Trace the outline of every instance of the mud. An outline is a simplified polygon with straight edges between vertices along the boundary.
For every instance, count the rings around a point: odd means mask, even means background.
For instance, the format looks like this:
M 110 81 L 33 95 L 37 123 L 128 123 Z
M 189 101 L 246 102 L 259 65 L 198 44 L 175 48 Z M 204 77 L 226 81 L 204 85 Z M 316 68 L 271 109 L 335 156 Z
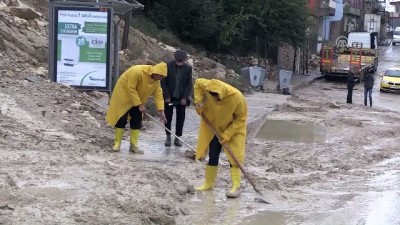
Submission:
M 292 97 L 271 93 L 258 93 L 247 96 L 249 111 L 249 138 L 247 142 L 245 168 L 271 205 L 254 202 L 256 194 L 249 182 L 242 178 L 242 196 L 238 199 L 226 199 L 225 192 L 230 188 L 229 165 L 225 155 L 221 155 L 218 177 L 214 190 L 201 193 L 193 191 L 193 186 L 201 184 L 204 178 L 204 164 L 192 161 L 183 156 L 187 147 L 163 147 L 165 131 L 149 119 L 144 121 L 139 145 L 145 152 L 142 156 L 128 152 L 128 128 L 125 134 L 121 153 L 110 152 L 113 141 L 113 130 L 104 123 L 105 111 L 86 98 L 104 105 L 105 101 L 94 94 L 79 92 L 68 87 L 52 83 L 45 79 L 46 75 L 36 68 L 46 64 L 46 18 L 40 18 L 34 25 L 21 24 L 13 25 L 14 17 L 0 11 L 2 27 L 0 50 L 2 59 L 0 83 L 0 224 L 266 224 L 321 224 L 399 224 L 399 210 L 400 158 L 398 145 L 400 138 L 397 134 L 400 130 L 398 95 L 378 93 L 378 85 L 374 87 L 374 108 L 363 106 L 363 89 L 361 85 L 356 86 L 353 105 L 345 104 L 346 94 L 345 83 L 318 81 L 307 87 L 297 90 Z M 183 139 L 191 146 L 196 147 L 199 119 L 193 108 L 188 108 Z M 376 83 L 379 84 L 379 75 L 385 68 L 395 66 L 400 55 L 400 47 L 383 48 Z M 269 129 L 270 123 L 265 123 L 265 130 L 261 129 L 265 118 L 271 121 L 280 121 Z M 43 7 L 44 1 L 29 1 Z M 28 45 L 33 40 L 34 46 Z
M 113 130 L 104 124 L 104 113 L 86 99 L 91 96 L 61 85 L 53 84 L 42 78 L 35 82 L 29 82 L 22 77 L 5 77 L 0 82 L 1 109 L 0 120 L 0 212 L 1 224 L 29 224 L 33 223 L 50 224 L 100 224 L 118 223 L 123 224 L 255 224 L 270 220 L 272 224 L 331 224 L 337 221 L 348 221 L 352 224 L 373 224 L 377 220 L 396 225 L 399 193 L 395 188 L 399 183 L 400 172 L 398 148 L 399 138 L 396 134 L 400 130 L 399 113 L 376 107 L 370 108 L 359 104 L 349 105 L 342 103 L 332 88 L 323 90 L 324 95 L 315 87 L 330 85 L 322 82 L 298 91 L 295 96 L 288 99 L 275 94 L 267 93 L 247 96 L 249 105 L 257 107 L 255 111 L 249 110 L 251 121 L 257 121 L 263 115 L 259 105 L 266 105 L 268 121 L 281 121 L 274 125 L 272 131 L 279 131 L 280 127 L 293 129 L 282 133 L 276 138 L 257 137 L 248 140 L 245 166 L 258 187 L 272 205 L 266 205 L 253 200 L 257 196 L 251 185 L 243 178 L 242 182 L 243 194 L 239 199 L 226 199 L 225 192 L 230 188 L 229 165 L 225 155 L 221 155 L 221 164 L 215 189 L 204 193 L 193 192 L 193 186 L 201 184 L 204 178 L 204 164 L 191 161 L 183 156 L 186 147 L 163 147 L 165 132 L 155 123 L 145 119 L 139 146 L 145 151 L 145 155 L 133 155 L 128 150 L 128 132 L 126 132 L 121 152 L 117 153 L 110 152 L 113 141 Z M 184 140 L 195 147 L 199 120 L 193 108 L 188 108 Z M 314 131 L 314 126 L 324 130 L 324 139 L 294 139 L 299 132 L 309 137 L 322 134 Z M 377 210 L 376 205 L 386 205 L 387 210 Z M 331 108 L 332 101 L 336 102 L 339 107 Z
M 245 191 L 239 203 L 224 198 L 221 194 L 224 190 L 217 189 L 212 192 L 216 196 L 210 213 L 209 198 L 203 197 L 202 203 L 209 203 L 205 206 L 199 205 L 196 201 L 195 210 L 199 211 L 196 216 L 179 217 L 178 224 L 196 220 L 195 224 L 217 223 L 224 224 L 389 224 L 400 224 L 398 213 L 399 192 L 397 188 L 400 177 L 399 153 L 396 144 L 400 140 L 396 134 L 400 130 L 398 108 L 392 104 L 385 104 L 382 95 L 391 102 L 397 102 L 400 96 L 375 93 L 381 81 L 377 73 L 374 89 L 374 108 L 363 106 L 363 85 L 357 84 L 354 95 L 354 105 L 345 104 L 347 90 L 344 82 L 328 82 L 320 80 L 305 88 L 296 91 L 295 95 L 289 99 L 275 102 L 280 96 L 265 94 L 264 98 L 273 106 L 260 101 L 260 96 L 254 97 L 248 96 L 249 105 L 256 103 L 269 109 L 266 122 L 251 141 L 247 143 L 246 167 L 258 186 L 273 204 L 267 205 L 254 203 L 249 195 L 256 196 L 248 182 L 242 181 Z M 389 48 L 382 55 L 380 70 L 393 66 L 393 62 L 387 60 L 394 54 L 400 54 L 399 50 Z M 234 214 L 226 213 L 236 205 L 237 209 Z M 316 134 L 323 136 L 317 141 L 312 139 Z M 319 127 L 318 132 L 311 132 L 313 126 Z M 225 173 L 218 178 L 223 180 L 229 175 Z M 305 135 L 306 139 L 302 139 L 300 134 Z M 270 124 L 273 120 L 277 124 Z
M 174 165 L 186 166 L 192 162 L 181 158 L 168 164 L 160 153 L 160 161 L 153 157 L 144 158 L 125 152 L 118 154 L 109 152 L 113 141 L 112 130 L 104 124 L 104 114 L 97 112 L 86 99 L 86 95 L 64 86 L 50 83 L 40 77 L 37 84 L 25 81 L 23 77 L 2 78 L 0 92 L 1 100 L 0 131 L 0 206 L 8 206 L 15 210 L 0 209 L 0 223 L 9 224 L 29 224 L 33 223 L 50 224 L 83 223 L 95 224 L 104 223 L 108 224 L 112 223 L 159 224 L 173 224 L 176 216 L 188 210 L 182 204 L 190 193 L 188 177 L 180 172 L 181 168 L 173 171 Z M 145 127 L 149 129 L 154 126 L 145 120 Z M 78 103 L 80 107 L 70 106 Z
M 313 123 L 309 123 L 301 124 L 290 121 L 278 120 L 266 120 L 258 132 L 256 138 L 266 139 L 267 140 L 290 141 L 309 143 L 324 143 L 326 138 L 325 128 L 317 125 Z

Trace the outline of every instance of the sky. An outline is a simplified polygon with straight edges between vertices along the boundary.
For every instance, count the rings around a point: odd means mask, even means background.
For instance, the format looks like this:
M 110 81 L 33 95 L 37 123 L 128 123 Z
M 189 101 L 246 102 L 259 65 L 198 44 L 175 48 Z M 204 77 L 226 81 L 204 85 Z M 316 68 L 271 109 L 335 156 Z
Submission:
M 387 0 L 386 11 L 390 12 L 394 12 L 395 8 L 394 10 L 394 6 L 393 6 L 388 3 L 393 2 L 400 2 L 400 0 Z

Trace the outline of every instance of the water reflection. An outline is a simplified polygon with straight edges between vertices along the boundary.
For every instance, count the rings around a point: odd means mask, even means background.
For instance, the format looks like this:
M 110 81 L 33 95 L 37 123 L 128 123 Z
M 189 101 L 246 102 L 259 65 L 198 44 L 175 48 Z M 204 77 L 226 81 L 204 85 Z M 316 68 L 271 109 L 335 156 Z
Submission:
M 258 138 L 270 140 L 289 141 L 309 143 L 325 143 L 326 139 L 326 135 L 325 128 L 314 123 L 298 123 L 290 121 L 280 120 L 267 120 L 260 129 L 256 136 Z

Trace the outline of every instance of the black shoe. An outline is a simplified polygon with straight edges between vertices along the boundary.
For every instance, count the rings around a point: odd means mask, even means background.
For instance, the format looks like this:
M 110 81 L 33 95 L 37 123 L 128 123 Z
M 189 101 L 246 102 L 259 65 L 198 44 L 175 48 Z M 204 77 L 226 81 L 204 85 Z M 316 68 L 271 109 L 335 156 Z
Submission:
M 171 136 L 167 136 L 165 143 L 165 146 L 168 146 L 166 147 L 171 146 Z
M 181 141 L 177 138 L 175 138 L 174 143 L 175 146 L 180 146 L 178 147 L 182 146 L 182 145 Z

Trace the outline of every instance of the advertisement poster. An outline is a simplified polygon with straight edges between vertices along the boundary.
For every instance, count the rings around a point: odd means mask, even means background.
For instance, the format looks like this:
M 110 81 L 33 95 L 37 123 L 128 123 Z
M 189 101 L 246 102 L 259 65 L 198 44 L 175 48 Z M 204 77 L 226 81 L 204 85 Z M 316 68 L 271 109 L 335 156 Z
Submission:
M 91 89 L 95 88 L 97 89 L 108 88 L 109 75 L 110 27 L 110 20 L 111 15 L 109 10 L 89 9 L 73 9 L 58 8 L 56 11 L 56 45 L 55 52 L 57 60 L 55 68 L 56 82 L 68 85 Z

